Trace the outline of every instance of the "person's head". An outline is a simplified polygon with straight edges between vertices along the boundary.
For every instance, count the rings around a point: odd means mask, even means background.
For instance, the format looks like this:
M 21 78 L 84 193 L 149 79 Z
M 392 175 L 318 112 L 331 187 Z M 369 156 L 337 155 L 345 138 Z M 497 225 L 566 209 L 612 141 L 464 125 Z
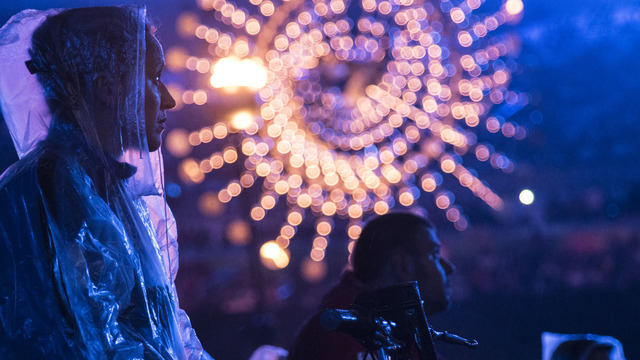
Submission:
M 351 260 L 354 274 L 359 281 L 371 286 L 386 286 L 402 282 L 417 281 L 427 314 L 432 314 L 446 309 L 450 302 L 451 293 L 449 281 L 450 276 L 455 270 L 453 264 L 440 256 L 440 244 L 433 226 L 428 220 L 410 213 L 390 213 L 373 219 L 365 225 L 351 255 Z
M 140 11 L 129 7 L 92 7 L 66 10 L 48 18 L 33 34 L 30 54 L 40 82 L 45 90 L 45 97 L 54 117 L 54 122 L 67 123 L 80 129 L 88 143 L 94 145 L 115 156 L 128 148 L 140 147 L 147 136 L 150 149 L 156 150 L 160 143 L 160 133 L 164 120 L 163 111 L 176 104 L 158 78 L 164 59 L 162 50 L 151 32 L 151 28 Z M 148 96 L 143 108 L 141 100 Z M 145 123 L 149 123 L 149 129 L 144 130 Z
M 158 40 L 147 30 L 146 41 L 145 80 L 145 127 L 149 151 L 155 151 L 161 146 L 161 136 L 165 127 L 166 117 L 165 111 L 174 107 L 176 103 L 166 87 L 161 80 L 161 76 L 165 61 L 162 48 Z

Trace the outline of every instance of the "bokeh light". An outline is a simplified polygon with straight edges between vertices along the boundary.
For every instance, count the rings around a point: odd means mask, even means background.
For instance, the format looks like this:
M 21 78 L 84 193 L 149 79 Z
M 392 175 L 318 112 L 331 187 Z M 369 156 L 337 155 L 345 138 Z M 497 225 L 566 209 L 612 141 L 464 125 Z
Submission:
M 525 189 L 520 192 L 519 197 L 520 202 L 525 205 L 531 205 L 534 201 L 535 197 L 533 192 L 529 189 Z
M 264 266 L 272 270 L 277 270 L 285 268 L 289 263 L 289 254 L 288 250 L 282 248 L 274 241 L 268 241 L 261 246 L 260 251 L 261 260 Z
M 253 120 L 253 115 L 248 111 L 241 111 L 234 114 L 231 119 L 231 124 L 235 129 L 240 130 L 244 130 L 248 128 L 251 124 Z
M 253 1 L 241 8 L 232 0 L 216 0 L 200 6 L 203 11 L 216 13 L 215 26 L 198 23 L 190 13 L 182 17 L 178 25 L 180 34 L 191 34 L 202 41 L 211 55 L 210 59 L 187 55 L 180 48 L 171 53 L 171 62 L 184 61 L 184 68 L 199 73 L 211 72 L 210 85 L 224 91 L 246 86 L 255 92 L 255 109 L 232 116 L 227 125 L 220 121 L 206 132 L 188 138 L 188 145 L 194 147 L 210 141 L 232 142 L 241 136 L 243 145 L 232 153 L 222 152 L 222 162 L 213 156 L 201 168 L 184 159 L 182 181 L 200 183 L 205 175 L 243 155 L 244 169 L 236 182 L 244 187 L 262 186 L 262 193 L 249 214 L 255 222 L 270 218 L 267 213 L 283 197 L 290 209 L 280 228 L 281 236 L 289 240 L 309 213 L 316 218 L 316 235 L 328 239 L 336 228 L 331 218 L 335 216 L 349 219 L 348 236 L 356 240 L 363 219 L 369 214 L 384 214 L 398 207 L 415 209 L 431 201 L 459 231 L 465 230 L 469 223 L 462 206 L 456 202 L 455 191 L 469 191 L 495 210 L 501 210 L 503 202 L 468 164 L 488 162 L 493 168 L 510 174 L 515 164 L 503 153 L 497 152 L 492 144 L 478 142 L 479 132 L 495 133 L 507 138 L 522 139 L 527 132 L 523 127 L 493 109 L 494 105 L 509 106 L 511 115 L 527 104 L 527 96 L 509 89 L 518 49 L 518 39 L 507 31 L 496 32 L 501 26 L 514 23 L 523 10 L 522 0 L 505 0 L 497 12 L 482 15 L 481 0 L 449 1 L 364 0 L 353 2 L 339 0 Z M 177 133 L 173 152 L 187 156 L 190 148 L 184 144 L 184 136 Z M 186 90 L 181 97 L 185 104 L 198 104 L 209 100 Z M 313 262 L 323 262 L 324 250 L 313 246 L 309 256 Z M 218 193 L 221 202 L 235 196 L 227 187 Z M 275 263 L 275 256 L 262 256 Z
M 210 80 L 211 84 L 214 88 L 235 87 L 248 87 L 254 89 L 258 89 L 264 87 L 267 81 L 267 72 L 260 60 L 252 59 L 240 59 L 236 57 L 223 57 L 213 67 L 212 75 Z M 201 71 L 200 72 L 205 73 L 208 71 Z
M 249 223 L 242 219 L 238 219 L 231 222 L 227 227 L 226 232 L 227 238 L 232 245 L 240 246 L 247 245 L 251 238 L 251 229 Z

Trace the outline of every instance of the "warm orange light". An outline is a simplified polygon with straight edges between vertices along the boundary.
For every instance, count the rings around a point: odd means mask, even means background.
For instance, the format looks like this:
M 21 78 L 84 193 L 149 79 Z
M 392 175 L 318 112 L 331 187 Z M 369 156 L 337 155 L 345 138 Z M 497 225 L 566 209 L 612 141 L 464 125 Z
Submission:
M 194 160 L 189 158 L 184 160 L 181 164 L 178 169 L 178 175 L 183 182 L 187 183 L 191 183 L 198 184 L 204 181 L 204 173 L 200 170 L 199 163 Z
M 228 226 L 226 230 L 227 239 L 233 244 L 239 246 L 246 245 L 249 243 L 251 236 L 251 230 L 249 225 L 246 221 L 238 219 L 231 222 Z
M 268 241 L 261 246 L 260 251 L 261 260 L 264 266 L 272 270 L 282 269 L 286 267 L 289 263 L 289 255 L 287 250 L 279 247 L 275 241 Z
M 300 224 L 302 222 L 303 218 L 302 213 L 297 211 L 293 211 L 287 215 L 287 220 L 289 223 L 290 224 L 296 226 Z
M 223 189 L 218 192 L 218 199 L 223 203 L 228 203 L 230 200 L 231 202 L 232 197 L 229 193 L 227 189 Z
M 322 213 L 326 216 L 332 216 L 336 213 L 337 207 L 335 203 L 331 202 L 325 202 L 322 206 Z
M 248 173 L 246 173 L 242 175 L 240 179 L 240 182 L 243 187 L 247 188 L 251 187 L 254 183 L 255 179 L 253 175 Z
M 461 46 L 462 45 L 464 47 L 468 47 L 472 45 L 473 39 L 470 34 L 466 31 L 460 31 L 458 34 L 458 40 Z
M 235 182 L 232 182 L 228 185 L 227 190 L 232 197 L 235 197 L 239 195 L 242 190 L 242 189 L 241 185 L 237 182 L 233 181 Z
M 315 238 L 313 242 L 313 247 L 316 248 L 320 249 L 324 249 L 328 246 L 328 242 L 327 238 L 322 236 L 319 236 Z
M 265 195 L 261 200 L 261 206 L 267 210 L 269 210 L 273 208 L 275 206 L 276 202 L 276 198 L 270 195 Z
M 265 86 L 267 82 L 267 73 L 265 68 L 260 60 L 252 59 L 241 59 L 234 57 L 227 57 L 219 60 L 213 67 L 213 72 L 210 81 L 212 87 L 217 88 L 247 87 L 253 89 L 259 89 Z
M 362 217 L 362 213 L 363 213 L 361 205 L 355 204 L 348 207 L 348 211 L 349 217 L 356 219 Z
M 314 1 L 309 7 L 291 12 L 286 0 L 280 5 L 272 0 L 248 0 L 247 9 L 227 0 L 197 0 L 203 9 L 216 12 L 218 25 L 203 24 L 188 12 L 178 24 L 204 43 L 211 57 L 200 54 L 193 56 L 178 48 L 168 51 L 167 60 L 176 71 L 188 70 L 198 73 L 211 73 L 210 83 L 215 88 L 231 92 L 242 86 L 254 89 L 256 106 L 190 133 L 167 134 L 167 146 L 172 155 L 187 156 L 193 147 L 221 140 L 234 145 L 199 159 L 187 159 L 179 165 L 179 177 L 190 184 L 202 182 L 207 173 L 242 159 L 242 173 L 218 193 L 217 203 L 229 201 L 247 188 L 260 184 L 263 190 L 251 211 L 251 218 L 258 221 L 283 198 L 291 209 L 274 244 L 285 249 L 308 210 L 317 219 L 316 229 L 319 234 L 329 234 L 333 229 L 332 216 L 350 218 L 349 237 L 355 240 L 361 230 L 359 223 L 367 213 L 386 214 L 395 206 L 416 206 L 420 192 L 436 192 L 435 201 L 458 230 L 468 227 L 468 220 L 455 202 L 453 194 L 442 188 L 443 175 L 455 181 L 494 208 L 503 206 L 502 200 L 461 163 L 471 155 L 506 173 L 514 170 L 513 162 L 503 154 L 497 154 L 489 144 L 479 144 L 474 132 L 487 131 L 522 140 L 527 131 L 513 119 L 491 115 L 494 104 L 515 104 L 528 99 L 509 89 L 513 68 L 500 59 L 512 52 L 511 35 L 489 38 L 497 27 L 518 21 L 523 10 L 522 0 L 503 0 L 503 7 L 493 15 L 483 16 L 474 13 L 484 0 L 462 0 L 453 5 L 426 6 L 414 0 L 359 0 L 365 14 L 349 22 L 346 0 Z M 180 105 L 204 105 L 224 100 L 219 90 L 178 87 L 175 91 Z M 321 264 L 325 256 L 325 247 L 314 243 L 308 262 Z M 316 77 L 325 62 L 338 71 L 325 75 L 336 78 L 318 82 Z M 370 64 L 380 71 L 373 76 L 364 68 L 350 65 Z M 275 252 L 264 265 L 278 269 Z M 346 87 L 324 88 L 329 83 L 341 83 L 348 79 Z M 279 264 L 289 263 L 280 255 Z M 389 35 L 397 27 L 399 36 Z
M 311 259 L 305 259 L 302 264 L 301 270 L 303 278 L 308 282 L 312 283 L 316 283 L 320 281 L 326 277 L 328 271 L 327 264 L 319 260 Z
M 197 15 L 191 12 L 182 12 L 178 17 L 176 21 L 176 26 L 179 36 L 186 37 L 191 36 L 196 33 L 194 32 L 199 25 L 199 19 Z
M 281 227 L 280 232 L 281 236 L 290 239 L 294 236 L 296 232 L 296 228 L 293 226 L 288 224 Z
M 378 201 L 374 206 L 374 210 L 376 214 L 381 215 L 386 214 L 389 210 L 389 205 L 384 201 Z
M 407 191 L 408 192 L 402 192 L 399 196 L 398 202 L 399 201 L 401 205 L 405 206 L 409 206 L 413 204 L 414 200 L 414 197 L 412 193 Z
M 325 251 L 321 249 L 313 248 L 310 253 L 310 258 L 315 261 L 321 261 L 323 260 L 325 255 Z
M 289 190 L 289 184 L 284 180 L 280 180 L 275 184 L 274 189 L 279 195 L 281 195 L 286 194 Z
M 330 234 L 332 230 L 332 225 L 329 220 L 323 220 L 319 222 L 318 222 L 316 226 L 316 230 L 319 235 L 326 236 Z
M 312 199 L 310 195 L 306 194 L 302 194 L 298 197 L 297 202 L 297 203 L 300 207 L 305 208 L 309 207 L 311 204 Z
M 209 160 L 213 169 L 219 169 L 223 166 L 225 161 L 224 160 L 222 156 L 218 153 L 213 153 Z
M 446 158 L 441 161 L 441 168 L 443 172 L 447 173 L 451 173 L 455 170 L 456 166 L 456 165 L 453 159 L 449 158 Z
M 261 28 L 261 26 L 257 19 L 251 19 L 246 22 L 245 26 L 246 30 L 249 35 L 255 35 L 259 33 Z
M 217 216 L 221 214 L 224 210 L 223 204 L 219 201 L 216 193 L 210 192 L 204 192 L 200 197 L 198 201 L 198 207 L 200 211 L 204 214 L 208 216 Z
M 234 163 L 237 159 L 238 158 L 237 151 L 232 147 L 228 147 L 224 149 L 223 154 L 223 158 L 226 163 Z
M 244 130 L 248 128 L 251 124 L 253 121 L 253 115 L 251 112 L 247 111 L 241 111 L 234 114 L 231 119 L 231 124 L 235 129 L 240 130 Z
M 262 220 L 265 216 L 266 212 L 265 212 L 264 208 L 260 207 L 254 207 L 251 211 L 250 215 L 253 220 L 258 221 Z
M 452 204 L 451 195 L 443 193 L 439 194 L 436 198 L 436 206 L 441 209 L 445 209 L 449 207 Z
M 260 249 L 260 255 L 264 258 L 273 259 L 279 255 L 281 249 L 274 241 L 270 241 L 263 244 Z
M 460 211 L 456 208 L 451 208 L 446 211 L 446 216 L 449 221 L 454 222 L 458 221 L 460 218 Z
M 167 150 L 171 153 L 171 155 L 177 158 L 181 158 L 186 156 L 192 151 L 192 147 L 189 143 L 188 139 L 188 135 L 186 131 L 182 129 L 176 129 L 169 132 L 166 138 L 166 146 Z
M 355 225 L 350 225 L 348 229 L 348 236 L 352 239 L 358 239 L 362 231 L 362 226 L 358 224 L 353 224 Z

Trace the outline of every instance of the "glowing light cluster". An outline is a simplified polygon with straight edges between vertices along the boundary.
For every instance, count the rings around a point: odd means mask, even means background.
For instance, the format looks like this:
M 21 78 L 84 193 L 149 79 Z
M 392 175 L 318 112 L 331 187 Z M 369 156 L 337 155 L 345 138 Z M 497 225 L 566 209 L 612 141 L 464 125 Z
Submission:
M 289 263 L 289 254 L 288 250 L 281 248 L 275 241 L 270 241 L 265 243 L 261 246 L 260 251 L 261 260 L 266 267 L 275 270 L 285 268 Z
M 250 59 L 241 60 L 234 57 L 226 57 L 219 60 L 214 66 L 212 72 L 213 74 L 210 80 L 211 86 L 215 88 L 236 87 L 247 87 L 257 89 L 264 87 L 267 81 L 267 73 L 260 60 Z
M 190 71 L 212 71 L 211 86 L 251 86 L 257 89 L 255 114 L 239 116 L 229 124 L 221 122 L 190 134 L 178 134 L 192 146 L 216 139 L 226 139 L 233 130 L 245 138 L 232 157 L 226 150 L 199 161 L 187 157 L 179 169 L 185 181 L 202 182 L 205 174 L 237 159 L 239 151 L 245 156 L 245 172 L 218 193 L 219 202 L 228 202 L 244 188 L 262 184 L 262 194 L 251 209 L 250 218 L 259 222 L 283 198 L 291 209 L 273 246 L 285 249 L 305 215 L 311 213 L 316 217 L 316 236 L 309 257 L 315 262 L 322 261 L 335 216 L 351 219 L 347 234 L 354 240 L 360 233 L 363 216 L 368 213 L 384 214 L 396 207 L 417 208 L 420 195 L 429 194 L 459 231 L 467 228 L 468 220 L 451 190 L 444 187 L 444 177 L 450 177 L 494 209 L 500 209 L 504 203 L 463 161 L 480 161 L 506 172 L 513 171 L 513 162 L 505 155 L 495 151 L 491 144 L 479 143 L 477 133 L 482 130 L 522 140 L 526 135 L 525 128 L 490 110 L 495 106 L 517 108 L 526 105 L 527 97 L 508 89 L 515 62 L 509 59 L 516 53 L 517 41 L 509 35 L 493 33 L 504 23 L 516 23 L 523 10 L 522 0 L 507 0 L 497 13 L 477 16 L 482 0 L 449 1 L 445 0 L 290 0 L 286 1 L 252 0 L 248 10 L 228 0 L 198 0 L 203 11 L 213 11 L 218 22 L 214 28 L 201 24 L 189 13 L 178 20 L 178 31 L 206 41 L 210 54 L 220 61 L 215 62 L 168 51 L 170 63 L 182 61 Z M 189 153 L 181 144 L 170 145 L 179 154 Z M 233 70 L 243 63 L 247 64 L 246 70 Z M 271 255 L 262 258 L 276 259 L 278 255 Z M 347 14 L 360 14 L 356 19 Z

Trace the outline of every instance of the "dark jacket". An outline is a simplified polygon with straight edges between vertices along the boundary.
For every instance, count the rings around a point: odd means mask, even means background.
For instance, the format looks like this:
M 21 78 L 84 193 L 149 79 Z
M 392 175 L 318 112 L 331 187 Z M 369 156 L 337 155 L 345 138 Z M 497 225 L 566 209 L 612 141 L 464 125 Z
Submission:
M 356 278 L 351 271 L 346 271 L 343 275 L 340 282 L 323 298 L 318 312 L 311 317 L 298 332 L 290 349 L 288 360 L 363 360 L 367 351 L 359 342 L 349 335 L 341 332 L 324 330 L 320 322 L 320 317 L 323 310 L 328 309 L 348 309 L 352 306 L 355 296 L 367 288 Z M 419 359 L 414 350 L 409 359 Z M 438 360 L 443 360 L 438 354 Z

